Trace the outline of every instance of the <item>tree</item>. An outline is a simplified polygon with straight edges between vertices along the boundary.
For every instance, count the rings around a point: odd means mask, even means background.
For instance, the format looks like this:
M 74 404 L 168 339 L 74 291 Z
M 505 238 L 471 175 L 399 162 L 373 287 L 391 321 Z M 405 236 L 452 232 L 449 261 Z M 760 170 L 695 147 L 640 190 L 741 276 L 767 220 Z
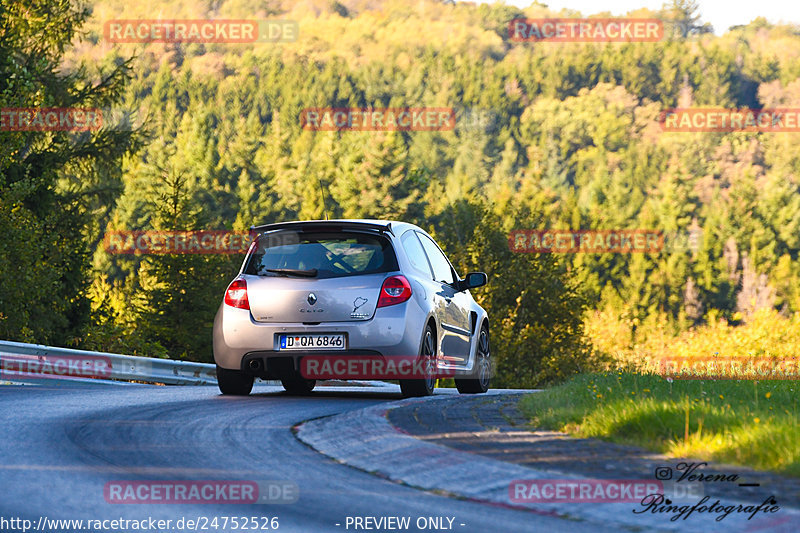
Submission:
M 241 259 L 240 255 L 188 254 L 151 255 L 143 259 L 138 271 L 138 291 L 134 301 L 141 331 L 145 337 L 164 346 L 170 357 L 212 362 L 211 333 L 214 315 L 220 303 L 226 286 L 234 276 Z M 192 192 L 187 186 L 187 176 L 172 169 L 155 167 L 154 171 L 160 173 L 160 182 L 151 193 L 152 225 L 155 230 L 177 231 L 207 229 L 207 221 L 198 207 L 191 202 Z
M 662 13 L 665 20 L 673 24 L 679 36 L 685 38 L 691 35 L 713 33 L 713 27 L 708 23 L 700 23 L 699 4 L 694 0 L 672 0 L 668 3 L 663 4 Z
M 90 306 L 86 293 L 89 283 L 89 243 L 97 239 L 96 215 L 119 194 L 119 161 L 140 146 L 137 132 L 104 128 L 97 131 L 84 132 L 54 131 L 0 131 L 0 229 L 0 308 L 0 338 L 66 344 L 80 337 L 89 319 Z M 89 14 L 87 7 L 75 7 L 69 0 L 7 0 L 0 9 L 0 108 L 107 108 L 121 100 L 125 84 L 130 75 L 130 61 L 120 61 L 91 72 L 82 64 L 69 73 L 63 74 L 60 61 Z
M 532 387 L 562 380 L 575 373 L 589 371 L 596 368 L 597 361 L 583 339 L 583 315 L 588 303 L 571 274 L 567 271 L 563 262 L 551 254 L 528 254 L 511 252 L 508 240 L 508 222 L 504 225 L 500 218 L 479 202 L 461 200 L 445 207 L 431 222 L 436 229 L 432 232 L 462 276 L 468 271 L 486 271 L 489 278 L 489 285 L 472 291 L 477 302 L 485 308 L 489 316 L 492 352 L 496 362 L 496 371 L 493 387 Z M 516 221 L 524 227 L 525 221 L 517 216 Z

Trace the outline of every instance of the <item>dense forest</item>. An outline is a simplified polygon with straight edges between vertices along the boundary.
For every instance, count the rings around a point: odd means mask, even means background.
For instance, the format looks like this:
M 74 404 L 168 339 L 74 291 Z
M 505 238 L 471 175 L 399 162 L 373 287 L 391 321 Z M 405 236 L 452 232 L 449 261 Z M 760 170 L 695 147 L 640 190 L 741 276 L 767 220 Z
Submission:
M 123 2 L 108 0 L 79 4 L 69 0 L 9 0 L 0 10 L 0 107 L 92 106 L 126 110 L 132 127 L 86 132 L 0 131 L 0 338 L 211 362 L 210 325 L 225 288 L 243 257 L 234 255 L 110 255 L 102 245 L 105 232 L 127 230 L 245 230 L 254 224 L 326 217 L 400 219 L 418 224 L 435 235 L 460 271 L 486 270 L 491 283 L 474 294 L 489 311 L 500 384 L 527 385 L 554 380 L 601 363 L 616 350 L 630 349 L 653 332 L 672 335 L 722 321 L 736 327 L 763 315 L 773 328 L 797 329 L 793 314 L 800 311 L 800 156 L 797 133 L 665 133 L 658 120 L 663 109 L 682 107 L 768 108 L 800 106 L 800 27 L 772 25 L 760 18 L 715 37 L 691 1 L 677 0 L 658 11 L 638 10 L 626 16 L 664 20 L 666 37 L 658 43 L 539 43 L 510 41 L 507 28 L 511 19 L 580 16 L 576 11 L 552 12 L 542 3 L 523 9 L 497 4 L 377 0 Z M 294 42 L 122 44 L 105 41 L 102 24 L 110 19 L 285 19 L 299 22 L 298 39 Z M 511 252 L 507 238 L 512 229 L 655 229 L 667 236 L 663 252 L 642 254 L 531 254 Z M 308 131 L 300 122 L 302 109 L 322 107 L 450 107 L 456 112 L 455 129 L 443 131 Z

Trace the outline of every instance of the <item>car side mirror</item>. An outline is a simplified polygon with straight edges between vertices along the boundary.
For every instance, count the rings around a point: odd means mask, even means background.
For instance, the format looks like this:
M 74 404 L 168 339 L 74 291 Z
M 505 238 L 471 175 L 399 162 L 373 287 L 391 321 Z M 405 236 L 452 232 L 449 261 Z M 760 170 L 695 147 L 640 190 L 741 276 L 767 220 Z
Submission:
M 459 281 L 458 285 L 459 285 L 458 289 L 462 291 L 482 286 L 487 284 L 488 278 L 486 273 L 480 272 L 472 272 L 468 273 L 464 279 Z

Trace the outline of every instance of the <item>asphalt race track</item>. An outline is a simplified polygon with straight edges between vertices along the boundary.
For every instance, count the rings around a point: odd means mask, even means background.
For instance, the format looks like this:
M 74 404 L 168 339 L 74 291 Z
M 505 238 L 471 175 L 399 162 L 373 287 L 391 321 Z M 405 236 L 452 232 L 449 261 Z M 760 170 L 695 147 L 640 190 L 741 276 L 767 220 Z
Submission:
M 186 520 L 202 521 L 195 524 L 198 531 L 240 531 L 244 528 L 222 527 L 222 517 L 259 517 L 258 528 L 251 521 L 248 530 L 265 530 L 263 517 L 278 517 L 278 531 L 303 532 L 368 531 L 399 531 L 366 521 L 356 530 L 352 517 L 411 517 L 407 531 L 511 532 L 558 531 L 604 531 L 596 525 L 441 496 L 401 485 L 338 463 L 310 449 L 295 438 L 291 428 L 300 422 L 399 399 L 399 394 L 362 388 L 326 388 L 307 397 L 289 397 L 278 387 L 259 385 L 249 398 L 222 397 L 215 386 L 183 387 L 92 385 L 57 385 L 43 384 L 0 386 L 2 425 L 0 477 L 0 518 L 30 520 L 33 528 L 43 524 L 39 531 L 65 531 L 77 529 L 44 527 L 51 519 L 172 519 L 172 526 L 165 531 L 187 531 Z M 224 504 L 108 503 L 103 495 L 106 483 L 128 480 L 275 480 L 296 483 L 300 495 L 295 503 L 271 504 Z M 13 527 L 6 521 L 2 531 L 23 531 Z M 183 530 L 174 526 L 183 517 Z M 216 529 L 210 523 L 217 516 Z

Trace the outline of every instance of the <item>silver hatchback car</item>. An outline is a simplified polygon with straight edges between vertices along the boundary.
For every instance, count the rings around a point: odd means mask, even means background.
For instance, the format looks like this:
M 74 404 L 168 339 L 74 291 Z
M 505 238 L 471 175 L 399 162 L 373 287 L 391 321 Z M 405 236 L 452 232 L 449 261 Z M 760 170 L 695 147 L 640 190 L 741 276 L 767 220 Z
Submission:
M 317 381 L 301 371 L 304 359 L 316 361 L 330 357 L 338 360 L 366 356 L 387 360 L 395 356 L 413 357 L 426 371 L 399 382 L 404 396 L 432 395 L 438 376 L 452 375 L 460 393 L 482 393 L 488 390 L 492 367 L 489 345 L 489 323 L 486 311 L 475 302 L 468 290 L 487 284 L 486 273 L 474 272 L 461 279 L 439 246 L 419 227 L 403 222 L 368 220 L 331 220 L 278 223 L 251 228 L 256 235 L 237 277 L 229 284 L 213 326 L 213 349 L 219 386 L 223 394 L 248 395 L 256 378 L 280 380 L 288 393 L 303 394 L 312 391 Z M 352 380 L 351 374 L 342 371 L 341 375 L 327 376 Z

